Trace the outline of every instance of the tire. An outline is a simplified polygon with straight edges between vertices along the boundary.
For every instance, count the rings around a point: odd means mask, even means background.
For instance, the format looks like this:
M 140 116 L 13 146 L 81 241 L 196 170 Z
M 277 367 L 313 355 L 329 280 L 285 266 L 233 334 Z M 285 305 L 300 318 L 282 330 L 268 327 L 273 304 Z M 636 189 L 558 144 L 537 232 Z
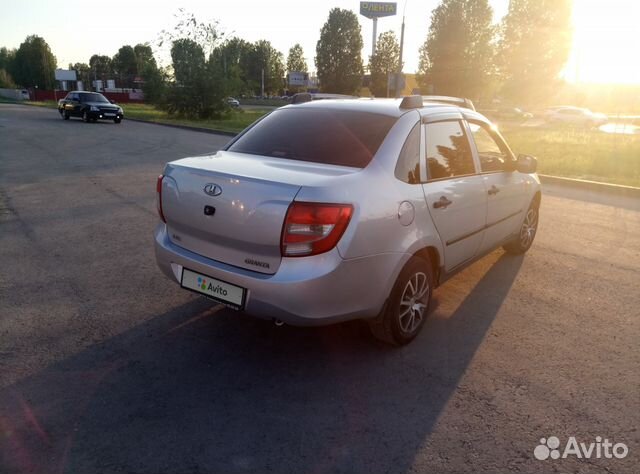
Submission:
M 428 315 L 434 284 L 433 270 L 430 261 L 412 256 L 401 272 L 392 290 L 387 302 L 380 315 L 369 323 L 370 331 L 374 338 L 391 345 L 400 346 L 408 344 L 418 335 L 424 324 Z
M 120 124 L 122 119 L 120 118 L 115 118 L 114 121 L 115 124 Z
M 537 232 L 539 216 L 539 202 L 535 199 L 531 204 L 528 209 L 517 236 L 511 241 L 503 246 L 503 249 L 508 253 L 516 255 L 524 254 L 531 246 L 535 238 Z
M 69 112 L 68 111 L 64 111 L 63 114 L 63 119 L 65 120 L 69 120 L 70 116 Z
M 90 123 L 91 120 L 87 111 L 85 109 L 82 114 L 82 120 L 86 123 Z

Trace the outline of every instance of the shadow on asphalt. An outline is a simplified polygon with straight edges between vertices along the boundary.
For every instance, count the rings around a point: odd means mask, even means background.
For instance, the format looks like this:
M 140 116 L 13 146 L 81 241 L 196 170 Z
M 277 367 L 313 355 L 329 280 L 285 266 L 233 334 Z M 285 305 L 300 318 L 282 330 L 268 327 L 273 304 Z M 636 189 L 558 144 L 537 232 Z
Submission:
M 362 325 L 354 323 L 314 329 L 279 327 L 226 310 L 218 312 L 203 298 L 173 309 L 129 331 L 86 350 L 0 392 L 0 467 L 2 472 L 41 472 L 45 473 L 106 472 L 148 473 L 171 472 L 389 472 L 409 472 L 417 454 L 425 455 L 425 445 L 437 421 L 480 345 L 507 295 L 522 264 L 522 257 L 501 256 L 450 315 L 437 309 L 419 338 L 410 346 L 395 350 L 375 344 L 362 334 Z M 435 292 L 437 298 L 447 294 L 447 284 Z

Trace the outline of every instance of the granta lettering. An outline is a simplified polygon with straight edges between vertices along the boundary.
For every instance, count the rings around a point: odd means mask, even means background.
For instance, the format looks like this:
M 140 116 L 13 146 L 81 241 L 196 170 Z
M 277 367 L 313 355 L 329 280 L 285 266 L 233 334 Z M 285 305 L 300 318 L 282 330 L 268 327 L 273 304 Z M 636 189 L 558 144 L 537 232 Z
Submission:
M 245 261 L 245 263 L 252 265 L 259 266 L 265 268 L 270 268 L 270 264 L 266 262 L 258 261 L 250 258 L 246 258 Z

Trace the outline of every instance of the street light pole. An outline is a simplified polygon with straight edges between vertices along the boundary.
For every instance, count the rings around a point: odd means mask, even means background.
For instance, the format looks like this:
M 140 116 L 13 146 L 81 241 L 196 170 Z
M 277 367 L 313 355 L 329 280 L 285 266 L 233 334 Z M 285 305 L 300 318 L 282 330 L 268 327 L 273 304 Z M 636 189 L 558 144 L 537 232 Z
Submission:
M 408 0 L 405 0 L 403 9 L 403 13 L 401 29 L 401 33 L 399 53 L 399 59 L 396 77 L 395 80 L 395 96 L 396 98 L 400 97 L 401 93 L 400 81 L 402 73 L 403 65 L 403 46 L 404 42 L 405 22 L 405 16 L 406 8 Z
M 376 49 L 377 31 L 377 17 L 373 17 L 372 19 L 373 25 L 372 46 L 372 51 L 371 56 L 373 57 L 375 54 Z
M 402 74 L 403 64 L 403 52 L 404 34 L 405 28 L 404 15 L 401 28 L 401 35 L 399 53 L 399 58 L 398 71 L 396 77 L 396 89 L 395 94 L 396 98 L 400 97 L 401 93 L 400 80 Z

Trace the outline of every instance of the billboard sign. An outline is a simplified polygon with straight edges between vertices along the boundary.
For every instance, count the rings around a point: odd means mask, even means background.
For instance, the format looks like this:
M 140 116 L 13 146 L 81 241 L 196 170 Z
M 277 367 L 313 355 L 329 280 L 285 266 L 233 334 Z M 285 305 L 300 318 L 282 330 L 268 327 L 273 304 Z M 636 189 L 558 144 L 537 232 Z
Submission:
M 76 75 L 76 71 L 74 70 L 68 70 L 56 69 L 55 72 L 55 80 L 62 81 L 75 81 L 77 80 Z
M 397 11 L 397 3 L 393 2 L 360 2 L 360 14 L 370 19 L 375 18 L 390 16 L 396 15 Z
M 295 72 L 293 71 L 288 73 L 288 86 L 300 86 L 304 87 L 308 85 L 308 73 L 302 72 Z

